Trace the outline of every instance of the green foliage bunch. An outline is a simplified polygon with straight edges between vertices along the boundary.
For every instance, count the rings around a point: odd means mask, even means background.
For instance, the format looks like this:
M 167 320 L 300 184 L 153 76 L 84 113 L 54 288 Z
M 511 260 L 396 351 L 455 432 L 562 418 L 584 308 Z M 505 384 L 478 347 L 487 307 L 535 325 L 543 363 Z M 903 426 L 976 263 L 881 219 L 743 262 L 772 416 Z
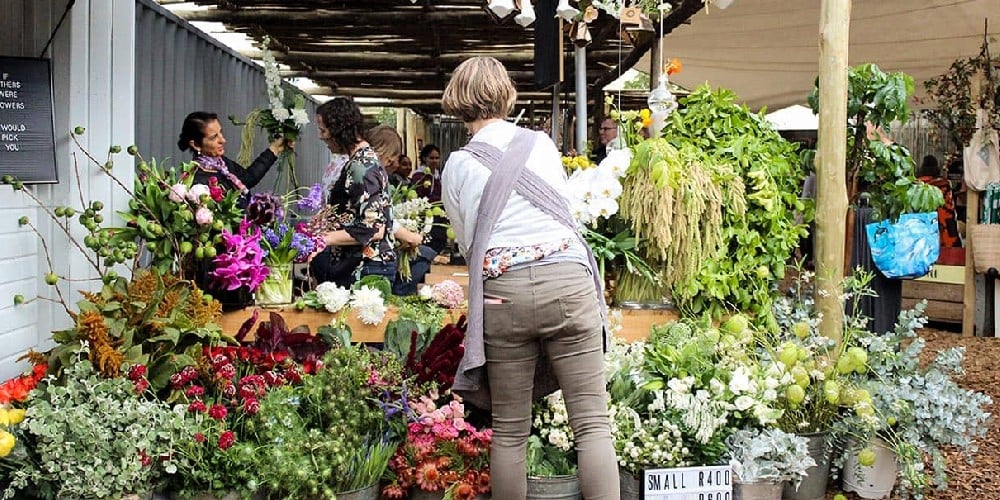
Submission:
M 955 60 L 945 73 L 923 82 L 928 92 L 929 100 L 936 104 L 935 108 L 923 109 L 923 115 L 939 126 L 949 137 L 953 151 L 961 151 L 962 147 L 969 143 L 976 129 L 976 111 L 981 106 L 986 109 L 1000 109 L 1000 57 L 989 58 L 985 41 L 983 49 L 977 57 Z M 978 74 L 989 75 L 985 87 L 980 88 L 982 102 L 975 102 L 972 96 L 971 87 Z
M 395 448 L 389 432 L 390 425 L 381 408 L 383 392 L 399 386 L 402 372 L 401 365 L 391 354 L 350 347 L 331 350 L 324 358 L 322 368 L 316 374 L 304 377 L 302 385 L 295 391 L 284 389 L 273 391 L 262 400 L 258 429 L 261 443 L 268 443 L 257 451 L 262 457 L 260 470 L 262 482 L 272 493 L 286 498 L 317 496 L 332 498 L 334 494 L 373 485 L 383 473 Z
M 193 259 L 212 259 L 216 254 L 215 245 L 221 242 L 222 229 L 232 229 L 243 216 L 236 203 L 240 194 L 237 190 L 227 190 L 221 194 L 211 194 L 208 186 L 193 184 L 197 164 L 192 162 L 184 163 L 177 167 L 168 168 L 152 160 L 140 162 L 127 211 L 118 212 L 126 226 L 102 229 L 98 235 L 107 235 L 111 244 L 123 241 L 142 241 L 152 260 L 150 265 L 161 272 L 176 271 L 184 272 L 189 269 Z M 211 213 L 211 223 L 197 223 L 196 213 Z
M 875 64 L 865 64 L 850 68 L 848 77 L 847 128 L 847 185 L 849 202 L 856 203 L 864 191 L 872 207 L 874 220 L 890 219 L 894 220 L 904 213 L 931 212 L 944 204 L 944 198 L 939 189 L 914 178 L 914 162 L 907 148 L 890 140 L 884 135 L 894 121 L 905 123 L 910 117 L 908 102 L 914 91 L 913 78 L 903 72 L 885 73 Z M 815 112 L 819 113 L 819 80 L 809 96 L 809 104 Z
M 177 438 L 181 435 L 184 424 L 183 416 L 172 411 L 168 405 L 139 390 L 133 382 L 123 378 L 104 379 L 90 362 L 84 359 L 69 366 L 61 383 L 50 377 L 41 383 L 27 403 L 26 419 L 23 425 L 29 458 L 11 474 L 12 484 L 4 496 L 9 498 L 14 489 L 27 490 L 42 498 L 119 498 L 126 494 L 148 492 L 164 475 L 176 472 L 177 466 L 172 460 Z M 86 357 L 86 350 L 75 353 Z
M 986 410 L 994 402 L 986 394 L 963 388 L 956 381 L 963 373 L 964 348 L 951 348 L 940 351 L 927 362 L 921 363 L 921 355 L 927 343 L 915 331 L 926 324 L 925 303 L 918 303 L 914 309 L 900 312 L 897 322 L 892 331 L 875 333 L 860 331 L 854 343 L 865 350 L 870 371 L 852 374 L 856 383 L 873 396 L 871 413 L 850 415 L 840 426 L 841 431 L 852 436 L 858 443 L 869 444 L 874 437 L 884 439 L 895 455 L 900 466 L 898 490 L 905 496 L 912 493 L 920 497 L 931 484 L 941 489 L 947 488 L 947 467 L 943 449 L 956 450 L 970 460 L 977 449 L 975 440 L 984 438 L 989 428 L 988 421 L 991 416 Z M 869 451 L 862 448 L 858 453 L 859 463 Z M 924 468 L 929 461 L 931 468 Z
M 715 183 L 723 187 L 720 251 L 715 255 L 704 255 L 693 277 L 674 287 L 674 301 L 689 314 L 709 314 L 718 319 L 731 309 L 751 313 L 759 324 L 774 327 L 770 312 L 772 298 L 771 285 L 774 279 L 783 277 L 785 265 L 801 238 L 807 235 L 804 225 L 796 221 L 795 213 L 805 213 L 807 223 L 812 217 L 798 197 L 806 172 L 799 161 L 796 146 L 781 137 L 761 114 L 753 114 L 745 105 L 737 104 L 737 96 L 728 89 L 713 89 L 704 84 L 680 101 L 681 107 L 670 116 L 663 134 L 677 150 L 690 155 L 703 154 L 702 163 L 714 165 Z
M 83 292 L 84 299 L 77 303 L 79 312 L 74 314 L 74 326 L 67 330 L 53 332 L 53 340 L 58 344 L 49 355 L 50 373 L 57 373 L 78 361 L 77 351 L 84 345 L 89 352 L 89 360 L 98 372 L 107 377 L 121 376 L 122 363 L 147 366 L 150 383 L 155 391 L 166 388 L 171 376 L 185 366 L 194 365 L 204 345 L 215 345 L 223 341 L 223 335 L 217 323 L 221 313 L 221 305 L 202 293 L 194 284 L 171 275 L 161 275 L 155 269 L 138 271 L 131 280 L 117 278 L 97 292 Z

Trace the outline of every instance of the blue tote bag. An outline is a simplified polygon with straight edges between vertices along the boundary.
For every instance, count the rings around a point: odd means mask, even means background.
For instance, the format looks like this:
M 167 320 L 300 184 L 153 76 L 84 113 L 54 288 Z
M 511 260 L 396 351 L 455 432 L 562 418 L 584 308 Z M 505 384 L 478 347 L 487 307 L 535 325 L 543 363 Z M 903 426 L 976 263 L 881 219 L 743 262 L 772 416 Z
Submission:
M 940 249 L 939 230 L 937 212 L 902 214 L 896 224 L 886 220 L 866 225 L 866 231 L 873 260 L 876 266 L 887 278 L 918 278 L 927 274 L 939 257 Z

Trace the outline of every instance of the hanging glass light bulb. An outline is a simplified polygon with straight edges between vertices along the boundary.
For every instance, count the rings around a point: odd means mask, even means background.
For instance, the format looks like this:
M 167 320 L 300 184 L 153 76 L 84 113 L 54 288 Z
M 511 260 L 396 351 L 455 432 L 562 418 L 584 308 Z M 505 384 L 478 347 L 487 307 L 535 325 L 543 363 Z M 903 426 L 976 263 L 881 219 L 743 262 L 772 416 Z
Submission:
M 565 21 L 570 22 L 578 15 L 580 11 L 569 4 L 569 0 L 560 0 L 556 8 L 556 15 L 561 18 Z
M 660 77 L 658 86 L 651 91 L 647 100 L 647 104 L 651 112 L 655 113 L 660 112 L 668 116 L 679 107 L 675 97 L 669 89 L 669 82 L 667 77 L 664 73 Z
M 488 6 L 491 11 L 501 19 L 506 17 L 516 9 L 513 0 L 489 0 Z
M 515 22 L 521 26 L 526 28 L 536 21 L 536 15 L 531 0 L 521 0 L 520 4 L 521 6 L 521 11 L 515 18 Z

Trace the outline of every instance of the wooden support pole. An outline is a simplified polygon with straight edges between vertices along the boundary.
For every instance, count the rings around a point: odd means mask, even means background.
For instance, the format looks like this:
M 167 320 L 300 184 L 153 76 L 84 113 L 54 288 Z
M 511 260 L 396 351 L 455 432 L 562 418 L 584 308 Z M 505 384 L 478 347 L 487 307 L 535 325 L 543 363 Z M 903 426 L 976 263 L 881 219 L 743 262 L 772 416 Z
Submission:
M 979 209 L 980 193 L 972 190 L 967 190 L 966 229 L 965 250 L 966 254 L 964 272 L 962 331 L 963 337 L 971 337 L 975 335 L 976 289 L 976 277 L 973 247 L 974 241 L 969 235 L 973 233 L 973 227 L 979 224 Z M 994 335 L 994 332 L 982 332 L 982 336 Z M 992 279 L 988 277 L 984 279 Z
M 842 339 L 844 306 L 841 299 L 842 269 L 845 252 L 844 245 L 846 228 L 847 200 L 845 163 L 846 155 L 849 32 L 851 0 L 822 0 L 820 16 L 819 111 L 818 150 L 816 157 L 817 175 L 816 262 L 817 266 L 815 299 L 818 311 L 823 315 L 819 333 L 839 343 Z

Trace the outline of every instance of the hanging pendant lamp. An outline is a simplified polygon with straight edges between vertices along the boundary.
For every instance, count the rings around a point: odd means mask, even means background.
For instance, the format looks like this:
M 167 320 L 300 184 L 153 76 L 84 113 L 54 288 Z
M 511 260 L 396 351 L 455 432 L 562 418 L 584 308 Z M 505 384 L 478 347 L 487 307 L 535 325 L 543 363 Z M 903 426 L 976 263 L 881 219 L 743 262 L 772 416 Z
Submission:
M 578 15 L 580 11 L 569 4 L 569 0 L 560 0 L 556 8 L 556 16 L 561 18 L 565 21 L 570 22 Z
M 488 4 L 490 11 L 501 19 L 505 18 L 515 10 L 517 10 L 512 0 L 490 0 Z
M 526 28 L 536 21 L 536 15 L 531 0 L 520 0 L 521 11 L 515 18 L 515 22 L 521 26 Z

